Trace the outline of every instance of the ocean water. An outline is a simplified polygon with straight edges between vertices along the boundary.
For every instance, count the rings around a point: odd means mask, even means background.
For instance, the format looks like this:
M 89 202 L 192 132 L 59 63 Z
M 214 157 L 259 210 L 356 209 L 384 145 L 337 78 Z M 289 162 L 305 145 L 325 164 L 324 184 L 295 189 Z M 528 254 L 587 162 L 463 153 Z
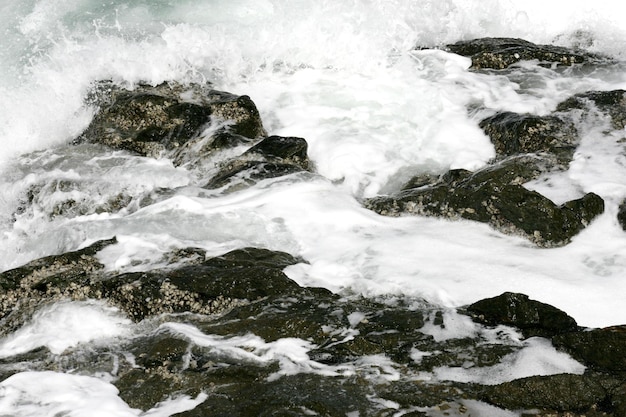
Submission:
M 626 28 L 620 2 L 501 0 L 352 0 L 341 1 L 259 0 L 3 0 L 0 10 L 0 268 L 4 271 L 43 256 L 66 252 L 116 234 L 120 243 L 102 250 L 100 257 L 109 270 L 129 271 L 153 268 L 165 251 L 192 246 L 205 249 L 210 257 L 245 245 L 287 251 L 310 262 L 289 267 L 285 272 L 301 285 L 325 287 L 340 294 L 411 296 L 450 309 L 507 291 L 521 292 L 567 311 L 582 326 L 599 327 L 626 323 L 622 294 L 626 293 L 626 235 L 616 221 L 617 206 L 626 196 L 626 156 L 623 131 L 611 131 L 603 119 L 584 123 L 581 145 L 567 171 L 526 185 L 560 203 L 593 191 L 605 199 L 606 211 L 564 248 L 539 249 L 520 238 L 504 235 L 483 224 L 418 217 L 385 218 L 361 207 L 360 199 L 393 192 L 416 173 L 441 173 L 453 168 L 478 169 L 495 155 L 493 146 L 477 124 L 483 117 L 504 110 L 545 115 L 570 95 L 591 90 L 626 89 L 626 65 L 616 64 L 588 74 L 527 66 L 502 76 L 468 71 L 470 60 L 438 49 L 448 43 L 486 36 L 520 37 L 533 42 L 578 47 L 626 61 Z M 270 134 L 305 137 L 319 177 L 313 179 L 279 178 L 236 193 L 201 198 L 194 191 L 198 173 L 174 166 L 170 160 L 143 158 L 119 152 L 99 153 L 88 147 L 67 146 L 88 125 L 96 110 L 84 101 L 94 82 L 105 79 L 130 88 L 138 83 L 211 82 L 216 89 L 252 97 Z M 175 398 L 153 410 L 133 410 L 120 400 L 107 377 L 23 371 L 0 383 L 0 415 L 93 415 L 94 403 L 108 404 L 101 415 L 169 415 L 194 407 L 205 398 Z M 84 342 L 107 343 L 140 331 L 118 312 L 96 302 L 65 303 L 40 311 L 29 324 L 0 341 L 0 357 L 6 358 L 43 345 L 55 353 Z M 279 360 L 279 375 L 297 372 L 346 373 L 346 369 L 323 368 L 307 359 L 304 340 L 285 340 L 271 345 L 257 339 L 225 341 L 173 323 L 170 331 L 181 332 L 201 345 L 206 344 L 259 361 Z M 581 372 L 580 365 L 539 342 L 531 342 L 521 355 L 509 358 L 505 365 L 474 374 L 442 369 L 429 377 L 465 381 L 502 381 L 530 374 Z M 147 207 L 129 207 L 117 212 L 88 212 L 51 216 L 55 206 L 70 196 L 88 207 L 102 204 L 121 191 L 133 199 L 159 188 L 179 188 L 179 193 Z M 42 197 L 21 211 L 22 196 L 33 185 L 43 189 Z M 79 189 L 63 190 L 53 185 L 68 178 L 84 185 Z M 463 320 L 452 331 L 461 334 L 476 330 Z M 89 317 L 89 326 L 71 319 L 78 316 Z

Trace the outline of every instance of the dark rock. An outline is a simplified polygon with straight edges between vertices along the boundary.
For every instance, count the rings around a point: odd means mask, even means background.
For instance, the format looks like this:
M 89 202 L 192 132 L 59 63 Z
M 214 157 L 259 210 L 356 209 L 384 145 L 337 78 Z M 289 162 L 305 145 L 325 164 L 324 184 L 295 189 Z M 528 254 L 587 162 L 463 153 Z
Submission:
M 618 222 L 622 228 L 622 229 L 626 231 L 626 200 L 625 200 L 620 203 L 618 210 L 617 217 Z
M 258 110 L 250 98 L 213 90 L 209 86 L 195 85 L 183 86 L 175 82 L 154 87 L 141 85 L 130 91 L 108 84 L 97 94 L 98 98 L 93 100 L 100 108 L 90 125 L 76 141 L 103 144 L 112 148 L 125 150 L 152 157 L 164 156 L 172 159 L 173 163 L 198 173 L 199 178 L 206 188 L 214 189 L 229 186 L 229 191 L 252 185 L 261 180 L 290 174 L 302 171 L 311 171 L 313 167 L 307 155 L 307 143 L 305 139 L 294 137 L 267 136 L 262 124 Z M 247 145 L 248 149 L 233 157 L 234 147 Z M 74 209 L 75 202 L 68 201 L 69 206 L 60 208 L 64 213 Z
M 273 178 L 303 171 L 311 171 L 312 165 L 307 155 L 308 144 L 304 138 L 271 136 L 264 139 L 249 149 L 241 155 L 226 162 L 221 170 L 211 178 L 204 188 L 213 189 L 228 185 L 232 188 L 235 184 L 251 185 L 263 179 Z
M 613 415 L 616 417 L 626 417 L 626 382 L 620 386 L 614 389 L 612 393 L 610 406 L 613 410 Z
M 625 129 L 626 123 L 626 90 L 614 90 L 612 91 L 593 91 L 577 94 L 562 102 L 557 106 L 556 111 L 564 112 L 576 109 L 588 111 L 595 109 L 600 112 L 607 115 L 611 118 L 612 127 L 617 130 Z
M 523 294 L 507 292 L 495 297 L 481 300 L 468 306 L 466 309 L 475 321 L 488 325 L 507 325 L 519 328 L 523 333 L 525 337 L 539 336 L 548 337 L 558 334 L 577 331 L 578 327 L 576 321 L 564 312 L 550 305 L 533 300 Z
M 539 175 L 544 169 L 544 159 L 528 156 L 508 159 L 498 164 L 487 167 L 474 173 L 462 170 L 453 170 L 442 176 L 440 182 L 431 186 L 404 190 L 393 196 L 376 197 L 365 201 L 366 207 L 384 215 L 414 214 L 419 215 L 439 216 L 454 219 L 462 218 L 487 223 L 501 232 L 524 236 L 541 247 L 552 247 L 566 244 L 598 215 L 604 211 L 604 200 L 595 194 L 589 193 L 580 199 L 570 201 L 557 207 L 552 201 L 538 193 L 524 188 L 522 184 Z
M 141 320 L 147 317 L 160 314 L 189 312 L 203 314 L 213 314 L 222 313 L 243 302 L 273 295 L 284 294 L 300 290 L 299 286 L 281 271 L 288 265 L 300 262 L 297 258 L 285 253 L 253 248 L 231 251 L 223 256 L 167 270 L 123 274 L 101 281 L 102 296 L 112 301 L 135 320 Z
M 186 367 L 185 358 L 190 347 L 190 342 L 173 336 L 165 332 L 159 332 L 157 333 L 134 341 L 128 351 L 134 355 L 136 364 L 137 365 L 144 368 L 153 368 L 164 367 L 170 370 L 182 370 Z
M 587 366 L 600 371 L 626 375 L 626 326 L 617 326 L 608 328 L 583 331 L 559 335 L 553 338 L 553 343 L 556 347 L 565 351 L 573 357 Z
M 251 148 L 242 155 L 242 158 L 247 158 L 253 160 L 260 158 L 270 161 L 298 166 L 303 170 L 310 170 L 311 163 L 307 156 L 308 145 L 305 139 L 296 137 L 269 136 Z
M 32 311 L 44 301 L 52 301 L 65 298 L 80 300 L 89 298 L 104 299 L 118 306 L 136 321 L 159 314 L 188 312 L 203 314 L 215 314 L 222 313 L 243 302 L 269 296 L 288 294 L 302 289 L 282 272 L 285 267 L 303 261 L 286 253 L 253 248 L 249 248 L 232 251 L 222 256 L 204 260 L 196 249 L 179 250 L 164 257 L 172 266 L 160 270 L 119 274 L 102 272 L 104 267 L 94 255 L 106 246 L 117 242 L 114 238 L 98 242 L 81 250 L 39 259 L 21 267 L 0 274 L 0 318 L 11 313 L 15 317 L 14 322 L 5 319 L 4 327 L 8 330 L 20 325 L 26 318 L 25 310 Z
M 554 64 L 567 66 L 600 60 L 600 57 L 581 51 L 576 51 L 561 47 L 549 45 L 538 45 L 521 39 L 509 38 L 481 38 L 468 41 L 461 41 L 447 46 L 448 51 L 461 55 L 471 57 L 473 69 L 504 69 L 520 61 L 537 60 L 544 65 L 550 65 Z
M 165 151 L 173 151 L 199 136 L 202 130 L 211 123 L 228 123 L 228 129 L 232 134 L 252 139 L 260 138 L 266 136 L 258 111 L 249 96 L 237 96 L 229 93 L 210 90 L 209 86 L 192 85 L 187 87 L 172 83 L 152 87 L 142 85 L 130 91 L 108 84 L 106 89 L 100 87 L 101 93 L 99 103 L 101 107 L 90 125 L 76 141 L 85 142 L 100 143 L 116 149 L 128 150 L 146 156 L 158 156 Z
M 212 178 L 204 187 L 208 189 L 217 189 L 228 185 L 231 190 L 237 189 L 242 186 L 249 186 L 265 179 L 274 178 L 303 171 L 302 169 L 295 165 L 256 161 L 233 161 Z
M 434 384 L 424 381 L 416 380 L 409 383 L 404 381 L 400 382 L 392 382 L 382 388 L 380 395 L 384 399 L 396 402 L 404 408 L 423 407 L 434 407 L 439 405 L 448 404 L 440 407 L 443 412 L 452 408 L 449 404 L 467 396 L 466 390 L 471 392 L 474 389 L 468 384 Z M 460 415 L 464 414 L 461 410 Z
M 584 375 L 559 374 L 548 376 L 537 376 L 519 379 L 498 385 L 485 387 L 482 399 L 490 404 L 509 409 L 531 409 L 535 408 L 547 410 L 566 411 L 584 411 L 600 404 L 606 403 L 610 398 L 613 387 L 617 385 L 618 381 L 596 376 Z
M 254 139 L 265 137 L 267 134 L 263 126 L 256 106 L 249 96 L 239 96 L 229 93 L 212 90 L 208 96 L 208 103 L 211 113 L 213 119 L 217 118 L 229 122 L 231 131 L 235 134 Z
M 555 116 L 539 116 L 527 114 L 520 114 L 509 112 L 501 112 L 482 120 L 479 125 L 490 138 L 495 148 L 496 154 L 499 158 L 528 153 L 549 153 L 555 155 L 560 164 L 566 166 L 571 161 L 578 142 L 577 131 L 572 122 L 564 120 Z
M 274 381 L 258 384 L 243 386 L 220 386 L 213 389 L 208 399 L 194 409 L 177 415 L 181 417 L 228 416 L 254 417 L 315 415 L 329 417 L 333 416 L 358 415 L 367 416 L 374 415 L 371 411 L 375 404 L 370 397 L 371 391 L 369 385 L 358 378 L 342 379 L 325 377 L 313 374 L 300 374 L 291 376 L 286 376 Z

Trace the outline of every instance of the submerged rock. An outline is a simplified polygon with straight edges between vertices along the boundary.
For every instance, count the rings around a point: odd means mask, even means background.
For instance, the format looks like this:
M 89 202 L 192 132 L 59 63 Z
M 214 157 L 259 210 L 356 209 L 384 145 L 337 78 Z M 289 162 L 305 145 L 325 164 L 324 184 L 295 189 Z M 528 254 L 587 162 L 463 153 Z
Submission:
M 303 171 L 308 171 L 312 170 L 312 164 L 308 158 L 307 153 L 308 145 L 305 139 L 296 137 L 289 137 L 271 136 L 266 138 L 246 151 L 240 156 L 227 161 L 225 165 L 204 187 L 209 188 L 220 188 L 232 182 L 250 184 L 266 178 L 271 178 Z
M 481 300 L 468 306 L 466 309 L 471 315 L 474 320 L 487 325 L 507 325 L 519 328 L 523 333 L 525 337 L 539 336 L 546 337 L 551 337 L 557 334 L 572 332 L 579 330 L 576 321 L 564 312 L 550 305 L 529 299 L 527 295 L 516 293 L 507 292 L 495 297 Z
M 596 217 L 604 211 L 604 200 L 594 193 L 588 193 L 584 197 L 559 205 L 538 193 L 524 188 L 522 184 L 537 176 L 543 169 L 543 159 L 525 156 L 508 159 L 500 163 L 472 173 L 464 170 L 453 170 L 442 176 L 439 182 L 428 186 L 400 191 L 397 195 L 377 197 L 365 201 L 366 207 L 384 215 L 414 214 L 444 217 L 454 219 L 462 218 L 487 223 L 496 229 L 504 233 L 523 236 L 538 245 L 544 247 L 560 246 L 566 244 Z
M 626 124 L 626 90 L 614 90 L 610 91 L 590 91 L 583 93 L 577 94 L 558 104 L 556 111 L 564 112 L 575 109 L 580 110 L 588 111 L 595 110 L 610 117 L 612 127 L 617 130 L 625 129 Z
M 472 69 L 504 69 L 521 61 L 536 60 L 545 65 L 552 65 L 552 64 L 569 66 L 582 63 L 598 61 L 600 57 L 583 51 L 577 51 L 551 45 L 538 45 L 521 39 L 511 38 L 482 38 L 466 41 L 461 41 L 447 46 L 448 51 L 461 55 L 471 57 L 472 61 Z

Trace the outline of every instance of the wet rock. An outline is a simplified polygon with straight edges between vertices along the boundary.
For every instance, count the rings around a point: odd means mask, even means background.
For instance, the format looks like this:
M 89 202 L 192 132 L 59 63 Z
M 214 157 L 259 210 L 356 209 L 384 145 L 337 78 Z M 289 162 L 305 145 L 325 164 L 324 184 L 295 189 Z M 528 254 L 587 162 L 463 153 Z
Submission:
M 117 242 L 115 238 L 98 242 L 81 250 L 39 259 L 21 267 L 0 274 L 0 317 L 12 314 L 13 318 L 5 319 L 3 325 L 5 331 L 17 327 L 27 318 L 26 311 L 32 311 L 44 301 L 53 301 L 63 299 L 83 300 L 89 298 L 104 299 L 117 306 L 136 321 L 159 314 L 189 312 L 209 315 L 222 313 L 249 300 L 254 300 L 272 295 L 282 295 L 301 290 L 299 286 L 282 272 L 285 267 L 303 261 L 286 253 L 254 248 L 248 248 L 232 251 L 222 256 L 209 259 L 201 259 L 197 249 L 179 250 L 165 256 L 165 260 L 171 263 L 171 267 L 152 271 L 117 274 L 113 272 L 103 272 L 104 267 L 95 256 L 98 251 Z
M 222 313 L 244 302 L 272 295 L 288 293 L 301 288 L 281 271 L 286 266 L 300 261 L 286 253 L 253 248 L 247 248 L 230 252 L 222 256 L 168 270 L 130 273 L 115 276 L 102 281 L 102 296 L 112 301 L 135 320 L 139 320 L 159 314 L 189 312 L 203 314 L 215 314 Z
M 473 387 L 469 384 L 433 383 L 417 380 L 409 382 L 391 382 L 381 390 L 380 396 L 387 400 L 393 401 L 399 404 L 404 408 L 421 407 L 435 407 L 441 405 L 441 407 L 436 407 L 443 411 L 452 411 L 449 403 L 453 403 L 459 399 L 472 395 Z M 464 414 L 461 409 L 459 414 Z
M 618 222 L 622 228 L 622 229 L 626 231 L 626 200 L 625 200 L 621 202 L 618 209 L 617 218 Z
M 258 158 L 262 158 L 273 161 L 298 166 L 303 170 L 309 170 L 312 166 L 307 154 L 308 145 L 305 139 L 297 137 L 291 137 L 271 136 L 264 139 L 244 153 L 241 157 L 255 160 Z
M 372 411 L 375 405 L 374 399 L 370 398 L 371 391 L 369 385 L 358 378 L 341 379 L 335 378 L 326 378 L 322 376 L 313 374 L 301 374 L 283 377 L 268 383 L 243 386 L 223 386 L 217 387 L 210 393 L 207 400 L 192 410 L 178 414 L 180 417 L 221 416 L 237 416 L 246 417 L 269 416 L 292 416 L 313 415 L 329 417 L 351 415 L 372 416 L 376 415 Z
M 504 69 L 521 61 L 537 60 L 542 64 L 547 66 L 556 65 L 570 66 L 576 64 L 599 61 L 601 57 L 582 51 L 576 51 L 561 47 L 549 45 L 538 45 L 521 39 L 511 38 L 481 38 L 467 41 L 461 41 L 447 46 L 448 51 L 461 55 L 471 57 L 472 61 L 472 69 Z
M 204 187 L 208 189 L 215 189 L 228 186 L 230 191 L 236 190 L 243 186 L 249 186 L 265 179 L 274 178 L 303 171 L 297 166 L 289 164 L 275 163 L 259 161 L 233 161 L 213 177 Z
M 229 184 L 238 184 L 251 185 L 263 179 L 273 178 L 298 172 L 312 170 L 312 164 L 307 155 L 308 144 L 304 138 L 292 137 L 269 136 L 250 148 L 238 157 L 228 160 L 220 171 L 212 177 L 205 187 L 210 189 L 219 188 Z
M 463 170 L 452 170 L 444 175 L 439 182 L 430 186 L 404 190 L 393 196 L 376 197 L 365 201 L 366 207 L 384 215 L 393 215 L 407 214 L 437 216 L 453 219 L 461 218 L 487 223 L 496 229 L 504 233 L 523 236 L 539 246 L 546 247 L 560 246 L 566 244 L 596 217 L 604 211 L 604 201 L 597 194 L 589 193 L 579 199 L 558 206 L 547 198 L 536 192 L 524 188 L 522 184 L 539 175 L 544 169 L 544 159 L 529 156 L 511 158 L 473 173 Z
M 583 93 L 577 94 L 562 102 L 557 106 L 556 111 L 563 112 L 569 111 L 574 109 L 588 111 L 595 110 L 610 117 L 612 127 L 617 130 L 625 129 L 626 123 L 626 90 L 613 90 L 611 91 L 590 91 Z
M 556 156 L 558 162 L 564 167 L 571 161 L 579 140 L 576 129 L 571 121 L 565 120 L 555 116 L 539 116 L 527 114 L 520 114 L 509 112 L 500 112 L 481 121 L 479 125 L 490 138 L 495 148 L 496 154 L 499 158 L 528 153 L 547 153 Z
M 493 386 L 488 386 L 484 388 L 482 399 L 490 404 L 509 409 L 536 409 L 579 412 L 588 410 L 610 401 L 611 391 L 620 383 L 616 380 L 599 376 L 585 375 L 559 374 L 557 375 L 528 377 Z
M 612 407 L 613 411 L 613 415 L 617 417 L 622 417 L 626 416 L 626 382 L 620 386 L 614 389 L 612 393 L 610 406 Z
M 159 156 L 165 151 L 173 151 L 198 137 L 206 127 L 213 123 L 224 123 L 228 125 L 227 131 L 238 137 L 256 139 L 266 136 L 258 111 L 249 96 L 238 96 L 228 93 L 211 90 L 209 86 L 196 85 L 184 86 L 174 83 L 165 83 L 155 87 L 140 85 L 130 92 L 106 82 L 105 87 L 100 86 L 97 95 L 101 107 L 88 127 L 77 140 L 77 142 L 101 143 L 110 147 L 134 152 L 146 156 Z
M 111 239 L 98 241 L 89 246 L 82 249 L 58 255 L 49 256 L 32 261 L 23 266 L 0 273 L 0 280 L 0 334 L 11 331 L 22 325 L 25 320 L 44 302 L 65 299 L 86 299 L 92 291 L 90 284 L 92 278 L 99 276 L 104 267 L 94 255 L 105 247 L 116 243 L 116 238 Z
M 601 329 L 596 329 L 559 335 L 553 338 L 553 343 L 556 347 L 565 351 L 573 357 L 587 366 L 597 370 L 626 376 L 626 326 L 617 326 Z
M 267 137 L 258 110 L 250 98 L 213 90 L 207 85 L 193 85 L 185 86 L 175 83 L 162 84 L 154 87 L 143 85 L 137 86 L 130 92 L 106 82 L 106 89 L 101 85 L 94 101 L 100 108 L 90 125 L 76 141 L 103 144 L 112 148 L 125 150 L 152 157 L 169 157 L 176 166 L 182 166 L 197 173 L 206 188 L 214 189 L 229 186 L 230 191 L 252 185 L 261 180 L 290 174 L 302 171 L 311 171 L 313 167 L 307 155 L 307 142 L 304 138 L 272 136 Z M 64 211 L 73 209 L 61 207 Z
M 466 309 L 475 321 L 491 326 L 503 324 L 519 328 L 523 333 L 525 337 L 540 336 L 549 338 L 557 334 L 572 332 L 579 330 L 576 321 L 564 312 L 550 305 L 529 299 L 527 295 L 516 293 L 507 292 L 495 297 L 481 300 L 468 306 Z

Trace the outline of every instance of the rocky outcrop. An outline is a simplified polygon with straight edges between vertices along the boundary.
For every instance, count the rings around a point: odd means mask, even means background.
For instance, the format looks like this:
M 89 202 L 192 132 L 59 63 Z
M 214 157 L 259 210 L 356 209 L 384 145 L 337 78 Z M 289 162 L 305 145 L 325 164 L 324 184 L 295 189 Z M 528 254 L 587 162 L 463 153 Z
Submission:
M 94 255 L 106 246 L 116 243 L 115 238 L 97 242 L 86 248 L 76 251 L 36 260 L 22 267 L 3 272 L 0 276 L 0 318 L 12 322 L 11 329 L 21 324 L 19 320 L 25 320 L 32 311 L 43 303 L 62 299 L 83 300 L 88 298 L 103 299 L 118 307 L 130 317 L 138 321 L 148 317 L 166 313 L 188 312 L 202 314 L 219 314 L 237 305 L 278 293 L 284 294 L 299 287 L 282 272 L 285 267 L 302 261 L 285 253 L 253 248 L 236 250 L 215 258 L 200 261 L 195 250 L 180 251 L 173 257 L 180 266 L 151 271 L 120 274 L 102 271 L 104 267 Z
M 453 170 L 445 174 L 435 184 L 404 190 L 395 195 L 376 197 L 365 201 L 365 207 L 384 215 L 412 214 L 444 217 L 454 219 L 462 218 L 487 223 L 496 229 L 505 233 L 523 236 L 541 247 L 552 247 L 566 244 L 596 217 L 604 211 L 604 201 L 597 194 L 589 193 L 579 199 L 570 201 L 562 205 L 557 205 L 547 198 L 536 192 L 524 188 L 523 183 L 537 176 L 543 170 L 544 162 L 542 158 L 526 157 L 511 158 L 473 173 L 465 170 Z
M 514 326 L 528 337 L 539 335 L 553 338 L 554 344 L 590 368 L 584 375 L 563 374 L 525 378 L 494 385 L 423 379 L 425 375 L 447 368 L 469 369 L 496 366 L 523 347 L 518 343 L 494 343 L 474 334 L 437 338 L 433 336 L 460 319 L 455 311 L 442 309 L 414 300 L 343 297 L 321 288 L 302 288 L 284 274 L 283 269 L 303 260 L 286 253 L 248 247 L 205 260 L 202 250 L 190 248 L 169 253 L 163 260 L 172 264 L 158 270 L 120 274 L 106 270 L 96 257 L 99 251 L 117 242 L 109 238 L 77 251 L 35 260 L 26 265 L 0 274 L 2 293 L 2 332 L 21 323 L 36 307 L 53 300 L 99 298 L 118 307 L 134 320 L 144 320 L 147 327 L 158 325 L 154 331 L 122 340 L 120 345 L 96 345 L 52 356 L 44 347 L 9 359 L 14 363 L 8 369 L 0 357 L 0 375 L 7 377 L 28 365 L 28 369 L 99 373 L 112 373 L 121 398 L 134 408 L 149 409 L 173 395 L 208 396 L 207 400 L 180 416 L 227 415 L 294 415 L 303 410 L 320 415 L 380 415 L 381 410 L 436 410 L 466 414 L 465 399 L 479 400 L 505 409 L 534 410 L 533 415 L 601 413 L 623 416 L 626 369 L 622 328 L 591 330 L 578 328 L 574 320 L 562 311 L 519 294 L 510 293 L 477 302 L 459 310 L 487 328 L 498 325 Z M 307 344 L 306 354 L 288 351 L 274 357 L 268 353 L 275 344 L 298 342 Z M 177 330 L 177 323 L 193 331 L 193 337 Z
M 472 61 L 472 69 L 495 69 L 500 70 L 522 61 L 536 60 L 546 66 L 557 65 L 569 65 L 600 61 L 601 57 L 582 51 L 577 51 L 551 45 L 538 45 L 521 39 L 511 38 L 481 38 L 467 41 L 461 41 L 447 46 L 448 51 L 461 55 L 471 57 Z
M 580 140 L 576 122 L 578 118 L 575 112 L 582 109 L 588 113 L 594 110 L 611 118 L 613 128 L 622 128 L 624 124 L 625 104 L 624 91 L 618 90 L 610 92 L 590 92 L 576 95 L 560 104 L 552 114 L 544 115 L 522 114 L 506 111 L 500 111 L 480 121 L 479 126 L 493 143 L 496 156 L 487 166 L 474 172 L 458 169 L 451 170 L 437 177 L 429 174 L 420 174 L 411 179 L 398 192 L 365 200 L 364 206 L 381 214 L 393 216 L 408 214 L 472 220 L 486 223 L 502 233 L 522 236 L 541 247 L 555 247 L 567 244 L 595 218 L 604 212 L 604 201 L 598 194 L 590 193 L 559 205 L 539 193 L 525 188 L 524 184 L 544 174 L 568 169 Z M 588 53 L 571 51 L 564 48 L 534 44 L 520 39 L 498 38 L 485 38 L 448 45 L 448 51 L 472 57 L 473 69 L 489 68 L 502 69 L 522 60 L 537 60 L 546 65 L 558 64 L 571 65 L 597 61 L 605 59 Z
M 529 299 L 525 294 L 505 293 L 499 296 L 478 301 L 459 311 L 471 315 L 474 320 L 489 326 L 508 325 L 517 328 L 527 337 L 540 336 L 550 338 L 554 346 L 567 353 L 587 367 L 584 375 L 563 374 L 527 377 L 495 385 L 489 385 L 478 388 L 477 395 L 481 400 L 505 409 L 538 409 L 544 411 L 537 415 L 550 415 L 563 412 L 567 415 L 607 415 L 622 416 L 625 409 L 623 398 L 626 374 L 626 326 L 619 326 L 603 329 L 587 329 L 578 327 L 574 319 L 555 307 Z
M 533 300 L 523 294 L 507 292 L 492 298 L 481 300 L 468 306 L 467 310 L 475 321 L 488 325 L 505 325 L 517 327 L 522 331 L 525 337 L 539 336 L 546 337 L 551 337 L 558 334 L 574 332 L 578 330 L 577 322 L 564 312 L 550 305 Z
M 132 151 L 144 156 L 158 156 L 166 151 L 173 151 L 199 136 L 208 125 L 228 121 L 230 132 L 234 135 L 249 139 L 256 139 L 266 136 L 257 108 L 248 96 L 238 96 L 228 93 L 212 90 L 207 86 L 192 85 L 186 88 L 177 84 L 162 84 L 155 87 L 141 85 L 131 91 L 122 89 L 111 84 L 105 83 L 98 87 L 97 97 L 100 108 L 90 125 L 76 141 L 103 144 L 112 148 Z
M 103 144 L 111 148 L 133 152 L 142 156 L 171 158 L 174 164 L 202 171 L 201 185 L 210 188 L 249 186 L 261 180 L 314 169 L 308 157 L 306 140 L 302 138 L 272 136 L 268 137 L 255 104 L 249 97 L 213 90 L 210 85 L 191 85 L 185 86 L 175 83 L 165 83 L 157 86 L 139 85 L 132 90 L 126 90 L 108 83 L 101 83 L 96 88 L 92 101 L 99 109 L 90 125 L 75 142 Z

